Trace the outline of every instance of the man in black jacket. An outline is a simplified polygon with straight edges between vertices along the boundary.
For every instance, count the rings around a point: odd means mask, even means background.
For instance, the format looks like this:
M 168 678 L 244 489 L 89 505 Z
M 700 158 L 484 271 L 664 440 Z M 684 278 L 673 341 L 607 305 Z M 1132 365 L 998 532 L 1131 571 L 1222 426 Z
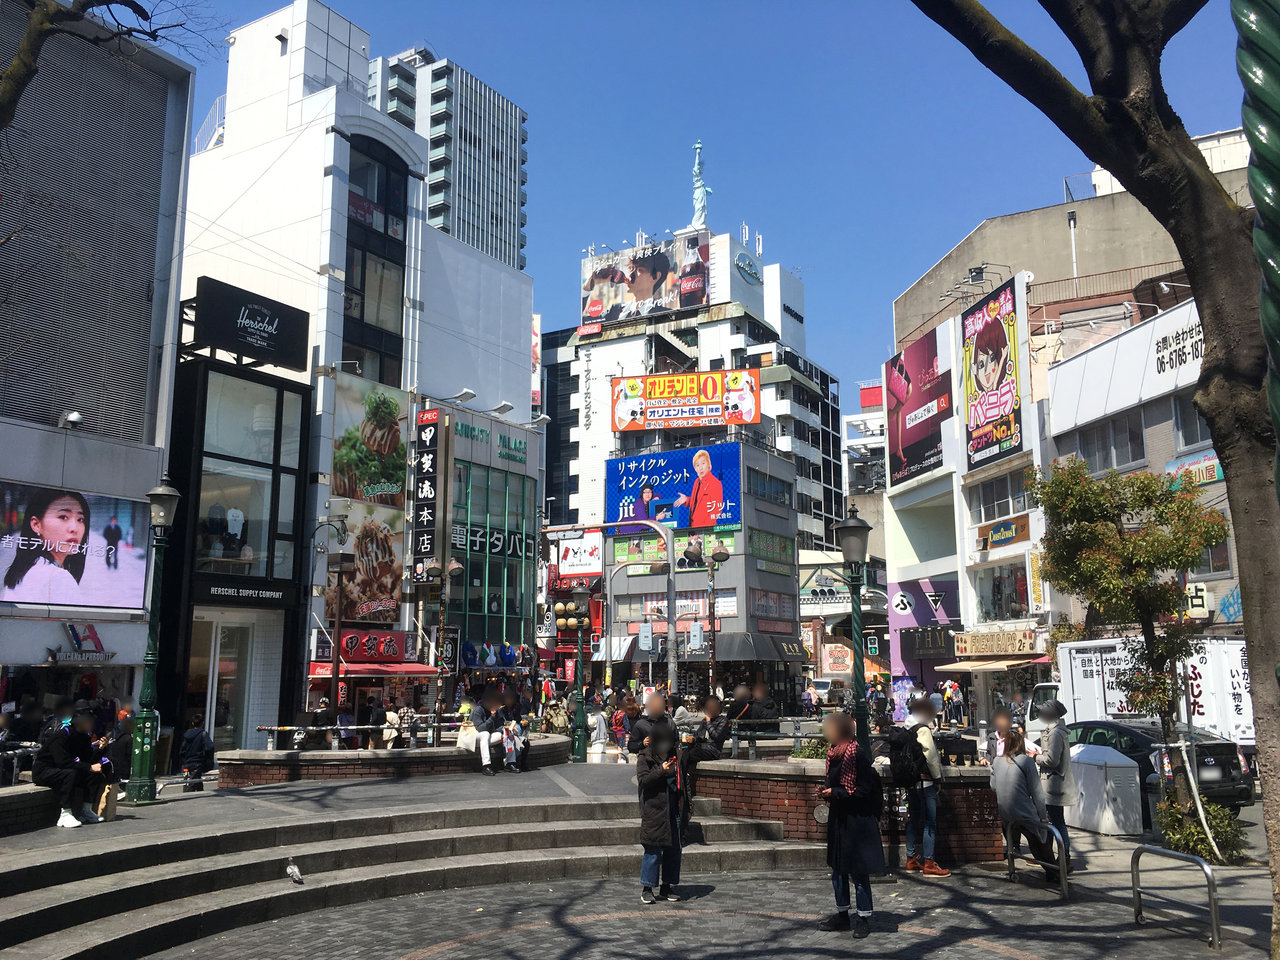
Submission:
M 730 725 L 728 717 L 723 714 L 723 707 L 719 698 L 713 695 L 708 697 L 703 707 L 706 719 L 699 725 L 692 736 L 692 740 L 680 754 L 681 763 L 684 771 L 685 790 L 682 796 L 681 825 L 682 844 L 687 844 L 690 819 L 690 803 L 694 793 L 696 769 L 700 761 L 722 759 L 724 742 L 729 737 Z
M 495 776 L 497 772 L 492 766 L 492 747 L 495 743 L 501 748 L 503 737 L 502 733 L 504 720 L 501 708 L 501 699 L 495 688 L 486 689 L 473 709 L 470 719 L 475 728 L 477 737 L 477 745 L 482 765 L 482 773 L 487 776 Z
M 656 727 L 668 727 L 673 741 L 678 739 L 674 723 L 666 712 L 666 698 L 658 693 L 652 693 L 646 701 L 644 713 L 633 722 L 627 748 L 629 753 L 638 754 L 647 745 Z
M 93 710 L 86 706 L 75 712 L 69 724 L 53 732 L 42 746 L 33 763 L 33 783 L 53 789 L 58 795 L 61 815 L 57 823 L 59 827 L 75 828 L 84 823 L 99 823 L 103 820 L 95 814 L 91 806 L 97 800 L 107 783 L 102 768 L 101 755 L 107 744 L 106 737 L 94 742 L 91 738 L 95 717 Z M 74 806 L 77 795 L 80 803 Z

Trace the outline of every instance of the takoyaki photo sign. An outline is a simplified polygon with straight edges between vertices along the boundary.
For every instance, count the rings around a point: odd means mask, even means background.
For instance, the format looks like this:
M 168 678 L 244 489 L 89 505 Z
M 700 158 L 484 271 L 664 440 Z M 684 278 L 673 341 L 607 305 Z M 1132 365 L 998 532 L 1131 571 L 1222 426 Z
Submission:
M 961 328 L 964 396 L 966 421 L 965 430 L 968 469 L 973 469 L 993 463 L 1023 450 L 1019 337 L 1019 302 L 1023 298 L 1015 295 L 1016 277 L 1005 283 L 962 315 Z
M 759 423 L 761 418 L 759 371 L 748 369 L 709 371 L 635 377 L 616 377 L 612 379 L 611 408 L 614 432 L 684 428 L 698 428 Z

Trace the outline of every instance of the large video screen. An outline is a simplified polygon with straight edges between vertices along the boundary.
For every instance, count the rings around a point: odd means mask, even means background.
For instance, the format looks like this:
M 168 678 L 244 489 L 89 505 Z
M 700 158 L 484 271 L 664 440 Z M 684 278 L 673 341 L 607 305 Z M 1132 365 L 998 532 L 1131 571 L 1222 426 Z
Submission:
M 678 529 L 737 530 L 741 524 L 741 453 L 739 443 L 724 443 L 606 460 L 606 523 L 618 525 L 613 534 L 632 535 L 648 532 L 648 527 L 626 524 L 628 520 L 644 519 L 658 521 Z

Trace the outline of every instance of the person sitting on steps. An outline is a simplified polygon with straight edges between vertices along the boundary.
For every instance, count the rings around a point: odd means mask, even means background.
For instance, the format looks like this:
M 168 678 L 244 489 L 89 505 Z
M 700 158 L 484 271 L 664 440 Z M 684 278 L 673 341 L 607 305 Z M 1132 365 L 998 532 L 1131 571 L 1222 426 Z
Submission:
M 75 828 L 83 824 L 95 824 L 103 821 L 93 810 L 92 804 L 96 803 L 106 785 L 101 758 L 108 742 L 105 737 L 95 741 L 91 738 L 95 720 L 95 712 L 87 704 L 77 710 L 62 728 L 53 732 L 36 755 L 33 765 L 33 783 L 53 789 L 57 793 L 61 812 L 57 827 Z

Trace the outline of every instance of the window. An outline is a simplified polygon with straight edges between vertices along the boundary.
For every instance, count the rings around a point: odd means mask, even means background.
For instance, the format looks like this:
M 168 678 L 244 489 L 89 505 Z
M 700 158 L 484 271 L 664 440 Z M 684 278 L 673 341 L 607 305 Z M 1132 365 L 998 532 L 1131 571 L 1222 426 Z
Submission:
M 1115 418 L 1080 430 L 1077 439 L 1077 453 L 1089 466 L 1091 472 L 1097 474 L 1112 469 L 1131 469 L 1146 461 L 1143 420 L 1141 409 L 1130 411 Z
M 1191 572 L 1195 577 L 1205 578 L 1231 573 L 1229 540 L 1224 540 L 1221 544 L 1204 548 L 1199 565 Z
M 986 481 L 969 491 L 970 519 L 972 524 L 987 523 L 1026 510 L 1026 501 L 1024 472 L 1020 470 Z
M 746 481 L 747 494 L 781 505 L 790 506 L 792 502 L 793 491 L 791 484 L 781 479 L 770 476 L 754 468 L 748 467 Z
M 1207 425 L 1195 407 L 1190 393 L 1174 396 L 1174 416 L 1177 445 L 1180 450 L 1209 444 L 1211 439 Z
M 975 580 L 978 604 L 978 622 L 982 623 L 1003 621 L 1028 617 L 1028 583 L 1024 561 L 982 568 L 977 572 Z

